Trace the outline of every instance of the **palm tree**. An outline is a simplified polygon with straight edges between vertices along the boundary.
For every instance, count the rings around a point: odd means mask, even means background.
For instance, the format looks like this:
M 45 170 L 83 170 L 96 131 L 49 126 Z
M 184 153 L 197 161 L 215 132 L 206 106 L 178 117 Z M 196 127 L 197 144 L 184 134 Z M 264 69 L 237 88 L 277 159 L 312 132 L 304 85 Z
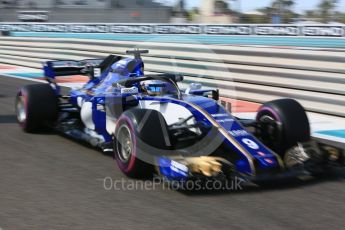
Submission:
M 336 6 L 337 2 L 337 0 L 322 0 L 318 7 L 319 9 L 321 19 L 323 23 L 326 23 L 330 21 L 331 19 L 332 13 Z
M 306 10 L 305 13 L 305 17 L 309 19 L 317 17 L 316 16 L 316 15 L 314 11 L 312 10 Z
M 295 1 L 293 0 L 276 0 L 272 2 L 272 6 L 271 7 L 276 15 L 280 15 L 282 17 L 282 21 L 285 23 L 289 23 L 293 14 L 292 8 L 295 3 Z

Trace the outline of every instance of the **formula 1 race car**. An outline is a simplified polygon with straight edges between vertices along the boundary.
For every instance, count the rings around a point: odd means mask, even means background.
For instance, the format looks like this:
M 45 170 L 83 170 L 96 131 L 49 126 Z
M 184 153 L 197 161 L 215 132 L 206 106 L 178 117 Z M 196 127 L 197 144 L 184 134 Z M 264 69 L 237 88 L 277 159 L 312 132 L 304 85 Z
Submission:
M 16 98 L 16 112 L 18 121 L 25 132 L 36 132 L 48 128 L 52 128 L 72 138 L 88 142 L 92 145 L 100 148 L 105 152 L 113 152 L 116 163 L 122 172 L 128 176 L 138 178 L 146 177 L 156 173 L 167 179 L 175 181 L 184 181 L 202 177 L 231 179 L 235 176 L 245 180 L 256 181 L 277 177 L 317 174 L 323 171 L 329 165 L 344 165 L 344 154 L 338 149 L 321 145 L 311 139 L 309 122 L 305 110 L 297 101 L 290 99 L 280 99 L 263 104 L 259 110 L 255 120 L 247 120 L 236 118 L 218 103 L 219 91 L 215 89 L 205 89 L 198 83 L 191 84 L 185 90 L 178 88 L 178 83 L 184 80 L 179 74 L 144 74 L 144 65 L 141 54 L 149 51 L 133 50 L 126 53 L 135 57 L 124 57 L 111 55 L 104 59 L 97 59 L 77 61 L 47 61 L 44 65 L 44 73 L 48 84 L 35 84 L 22 87 Z M 55 82 L 58 76 L 87 74 L 91 79 L 81 88 L 72 90 L 66 95 L 62 94 L 63 89 Z

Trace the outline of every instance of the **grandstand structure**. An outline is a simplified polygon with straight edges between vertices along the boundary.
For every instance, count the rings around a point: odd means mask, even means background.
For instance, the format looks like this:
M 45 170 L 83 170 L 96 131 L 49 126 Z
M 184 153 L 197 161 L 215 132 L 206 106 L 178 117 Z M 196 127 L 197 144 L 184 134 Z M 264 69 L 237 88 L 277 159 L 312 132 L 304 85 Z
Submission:
M 49 22 L 66 22 L 103 23 L 114 23 L 166 23 L 170 21 L 171 13 L 171 8 L 150 0 L 43 0 L 0 0 L 0 21 L 13 22 L 19 21 L 18 16 L 18 12 L 23 11 L 40 11 L 44 10 L 49 12 Z

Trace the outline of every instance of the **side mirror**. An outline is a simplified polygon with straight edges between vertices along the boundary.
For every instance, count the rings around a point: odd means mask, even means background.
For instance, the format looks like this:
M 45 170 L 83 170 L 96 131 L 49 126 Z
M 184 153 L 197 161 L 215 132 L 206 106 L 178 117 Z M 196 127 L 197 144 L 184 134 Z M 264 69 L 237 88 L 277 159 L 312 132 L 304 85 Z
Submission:
M 194 83 L 190 83 L 188 88 L 186 89 L 185 93 L 188 94 L 192 94 L 192 91 L 199 90 L 202 88 L 202 84 L 200 83 L 196 83 L 192 82 Z
M 217 102 L 219 99 L 219 89 L 215 89 L 217 90 L 212 90 L 212 99 L 216 100 Z
M 192 90 L 198 90 L 202 88 L 202 84 L 201 83 L 197 83 L 193 82 L 194 83 L 190 83 L 189 88 Z

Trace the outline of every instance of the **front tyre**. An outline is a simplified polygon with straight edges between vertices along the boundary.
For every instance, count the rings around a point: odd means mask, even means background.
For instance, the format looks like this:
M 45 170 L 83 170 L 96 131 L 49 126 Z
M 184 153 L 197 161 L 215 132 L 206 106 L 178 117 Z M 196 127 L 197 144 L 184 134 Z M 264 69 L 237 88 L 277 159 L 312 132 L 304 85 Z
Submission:
M 133 178 L 147 178 L 152 177 L 154 170 L 154 154 L 158 154 L 161 150 L 165 150 L 169 149 L 171 145 L 167 125 L 163 116 L 158 111 L 145 109 L 131 109 L 123 113 L 118 120 L 115 127 L 114 144 L 114 157 L 117 164 L 121 171 L 126 175 Z
M 304 109 L 296 100 L 290 99 L 279 99 L 263 104 L 258 111 L 256 119 L 260 125 L 259 134 L 260 139 L 269 147 L 283 157 L 287 150 L 297 145 L 298 142 L 307 142 L 311 140 L 310 130 L 310 126 L 307 115 Z
M 16 97 L 15 104 L 15 109 L 18 122 L 22 128 L 26 132 L 35 132 L 43 130 L 49 128 L 53 126 L 57 119 L 58 113 L 58 100 L 56 95 L 53 89 L 47 84 L 34 84 L 32 85 L 28 85 L 21 88 Z

